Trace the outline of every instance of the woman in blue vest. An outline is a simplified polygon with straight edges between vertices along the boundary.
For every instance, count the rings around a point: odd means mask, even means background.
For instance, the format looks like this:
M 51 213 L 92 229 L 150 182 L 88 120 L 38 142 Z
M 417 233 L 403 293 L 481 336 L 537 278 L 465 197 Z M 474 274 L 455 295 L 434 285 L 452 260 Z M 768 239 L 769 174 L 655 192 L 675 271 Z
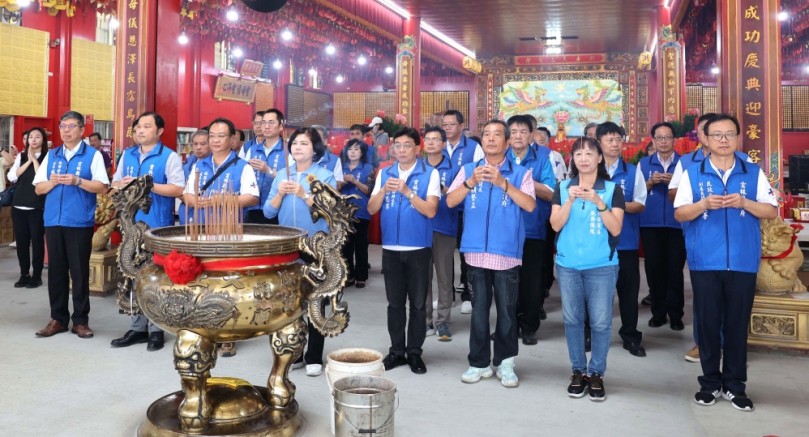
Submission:
M 734 153 L 739 145 L 740 125 L 734 117 L 722 114 L 708 120 L 703 128 L 711 154 L 700 163 L 689 167 L 683 175 L 674 202 L 676 220 L 687 224 L 685 237 L 698 326 L 698 345 L 703 375 L 698 378 L 700 389 L 694 397 L 696 404 L 711 406 L 720 395 L 740 411 L 754 411 L 753 402 L 746 396 L 748 328 L 756 289 L 756 279 L 761 257 L 760 219 L 775 219 L 777 215 L 777 200 L 761 167 L 746 162 Z M 722 345 L 720 331 L 725 339 Z
M 333 173 L 315 163 L 326 153 L 326 148 L 317 130 L 310 128 L 299 128 L 291 136 L 288 143 L 289 153 L 295 162 L 290 166 L 280 170 L 272 185 L 267 201 L 263 206 L 264 215 L 269 218 L 277 217 L 280 225 L 296 227 L 306 229 L 310 236 L 319 231 L 329 233 L 327 222 L 322 218 L 313 224 L 310 209 L 314 200 L 310 195 L 310 179 L 318 180 L 337 188 Z M 304 359 L 306 365 L 306 374 L 313 377 L 322 374 L 324 337 L 309 321 L 308 351 L 292 368 L 299 368 Z M 305 258 L 306 263 L 313 260 Z
M 573 143 L 570 173 L 571 178 L 559 184 L 554 192 L 551 223 L 557 234 L 557 255 L 556 259 L 557 277 L 562 298 L 565 332 L 573 373 L 568 390 L 569 397 L 580 398 L 589 390 L 591 401 L 603 401 L 606 397 L 603 379 L 606 369 L 606 360 L 610 345 L 613 302 L 618 271 L 618 257 L 616 252 L 623 223 L 625 203 L 623 192 L 610 178 L 605 167 L 603 154 L 597 139 L 584 137 Z M 584 335 L 585 317 L 589 313 L 592 334 L 592 353 L 589 365 L 585 354 Z
M 354 216 L 360 221 L 354 224 L 355 232 L 350 234 L 343 248 L 343 255 L 347 262 L 348 268 L 348 276 L 347 287 L 356 284 L 356 288 L 365 288 L 368 277 L 368 256 L 370 215 L 367 209 L 367 204 L 371 190 L 374 184 L 375 174 L 367 156 L 367 145 L 360 140 L 353 139 L 349 141 L 341 152 L 341 159 L 343 163 L 343 172 L 345 183 L 340 190 L 343 195 L 356 195 L 360 198 L 351 201 L 361 207 Z
M 383 363 L 387 371 L 407 363 L 415 374 L 424 374 L 427 370 L 421 357 L 423 344 L 426 336 L 426 305 L 427 281 L 433 234 L 431 219 L 435 216 L 441 194 L 438 172 L 419 158 L 420 134 L 414 128 L 405 127 L 395 132 L 391 149 L 399 163 L 382 169 L 376 181 L 368 207 L 369 213 L 374 214 L 381 210 L 383 257 L 382 262 L 385 273 L 385 288 L 388 302 L 387 317 L 388 330 L 391 340 L 391 348 Z M 409 320 L 408 322 L 406 304 L 409 299 Z

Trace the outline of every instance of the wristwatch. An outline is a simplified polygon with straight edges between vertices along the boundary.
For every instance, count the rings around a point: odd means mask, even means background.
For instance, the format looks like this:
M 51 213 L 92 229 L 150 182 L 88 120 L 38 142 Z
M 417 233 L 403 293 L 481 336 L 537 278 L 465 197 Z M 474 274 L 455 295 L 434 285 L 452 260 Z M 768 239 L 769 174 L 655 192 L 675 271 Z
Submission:
M 412 200 L 415 196 L 416 198 L 416 193 L 412 191 L 411 192 L 407 197 L 408 197 L 408 200 Z
M 76 184 L 77 187 L 81 185 L 82 184 L 82 180 L 79 176 L 78 178 L 78 182 Z
M 311 194 L 307 192 L 302 199 L 306 201 L 307 200 L 312 196 L 309 195 Z

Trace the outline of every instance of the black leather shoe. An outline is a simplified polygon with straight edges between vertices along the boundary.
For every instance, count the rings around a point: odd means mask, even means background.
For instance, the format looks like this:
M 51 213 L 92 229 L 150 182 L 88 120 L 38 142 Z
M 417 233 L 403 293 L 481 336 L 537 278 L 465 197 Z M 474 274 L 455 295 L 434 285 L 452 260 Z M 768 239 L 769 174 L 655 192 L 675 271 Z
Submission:
M 591 352 L 591 335 L 589 335 L 585 334 L 585 352 Z
M 538 342 L 538 340 L 535 332 L 524 332 L 522 338 L 522 343 L 525 345 L 536 345 Z
M 667 319 L 665 317 L 661 318 L 653 317 L 648 321 L 648 326 L 651 327 L 655 328 L 660 327 L 666 324 L 667 323 Z
M 547 314 L 543 307 L 540 307 L 539 312 L 539 319 L 542 320 L 546 320 L 547 318 Z
M 154 332 L 149 335 L 148 340 L 147 351 L 156 351 L 162 349 L 164 346 L 164 334 L 161 330 L 161 332 Z
M 684 329 L 684 325 L 682 321 L 683 320 L 672 320 L 670 324 L 671 329 L 677 331 L 681 331 Z
M 29 275 L 25 275 L 20 277 L 19 282 L 18 280 L 15 284 L 14 282 L 14 288 L 23 288 L 27 286 L 30 282 L 31 281 L 31 277 Z
M 641 300 L 641 304 L 647 306 L 651 306 L 651 295 L 649 294 Z
M 410 367 L 412 372 L 416 374 L 425 374 L 427 371 L 426 366 L 422 359 L 420 354 L 409 354 L 407 360 L 408 364 Z
M 639 357 L 645 357 L 646 355 L 645 348 L 639 344 L 624 342 L 623 344 L 623 348 L 629 351 L 631 355 Z
M 386 371 L 391 370 L 399 366 L 404 365 L 408 363 L 407 359 L 402 355 L 397 355 L 390 353 L 383 359 L 383 364 Z
M 34 276 L 36 277 L 31 277 L 30 281 L 28 283 L 25 287 L 25 288 L 32 289 L 40 287 L 43 283 L 40 276 Z
M 140 332 L 129 330 L 123 337 L 116 339 L 112 340 L 111 345 L 113 347 L 119 348 L 120 347 L 127 347 L 136 344 L 145 343 L 150 340 L 147 332 Z

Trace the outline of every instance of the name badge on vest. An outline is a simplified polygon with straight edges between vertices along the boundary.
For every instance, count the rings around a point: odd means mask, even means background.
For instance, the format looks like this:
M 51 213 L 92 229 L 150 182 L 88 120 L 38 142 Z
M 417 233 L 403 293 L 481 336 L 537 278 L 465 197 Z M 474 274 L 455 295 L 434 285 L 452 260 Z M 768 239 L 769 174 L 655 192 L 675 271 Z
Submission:
M 278 167 L 278 163 L 279 155 L 276 155 L 274 159 L 273 167 L 274 171 L 277 171 Z
M 476 194 L 478 190 L 478 188 L 476 185 L 471 191 L 470 193 L 471 197 L 471 209 L 476 209 L 476 199 L 477 195 Z
M 649 172 L 649 179 L 651 180 L 653 176 L 651 169 Z M 649 190 L 648 193 L 649 196 L 654 195 L 653 190 Z
M 128 166 L 127 169 L 127 176 L 129 177 L 133 177 L 134 175 L 134 166 Z
M 154 170 L 154 164 L 150 165 L 150 168 L 148 174 L 151 176 L 153 176 Z
M 704 189 L 703 182 L 699 182 L 698 184 L 700 193 L 700 196 L 701 200 L 706 198 L 705 193 L 707 187 L 707 191 L 708 195 L 712 195 L 713 193 L 712 185 L 711 185 L 710 181 L 705 182 L 705 187 Z M 703 220 L 707 220 L 709 216 L 707 209 L 702 215 L 703 219 Z
M 596 211 L 590 211 L 590 234 L 596 235 L 600 235 L 603 224 L 600 215 L 596 215 Z
M 76 176 L 80 176 L 81 174 L 81 170 L 83 162 L 79 160 L 75 174 Z
M 741 197 L 746 198 L 746 182 L 742 181 L 740 184 L 740 190 L 739 195 L 740 193 Z M 741 209 L 740 215 L 741 217 L 745 217 L 745 211 L 743 208 L 739 208 Z
M 508 195 L 504 191 L 502 199 L 502 205 L 503 207 L 507 207 L 509 199 Z M 508 177 L 504 179 L 507 183 L 507 184 L 509 183 L 509 179 Z
M 418 184 L 419 180 L 417 178 L 415 181 L 414 179 L 414 184 L 412 190 L 412 191 L 417 192 L 418 192 Z M 412 202 L 411 201 L 410 206 L 413 210 L 415 208 Z
M 622 190 L 625 194 L 626 191 L 625 184 L 625 179 L 621 179 L 620 181 L 620 185 Z
M 459 154 L 458 158 L 458 162 L 457 164 L 458 166 L 462 166 L 462 162 L 464 150 L 462 149 Z
M 61 174 L 62 164 L 62 163 L 60 160 L 57 167 L 57 162 L 54 162 L 52 166 L 52 173 Z
M 386 210 L 392 207 L 395 200 L 394 195 L 395 197 L 395 193 L 391 191 L 388 191 L 385 195 L 385 208 Z

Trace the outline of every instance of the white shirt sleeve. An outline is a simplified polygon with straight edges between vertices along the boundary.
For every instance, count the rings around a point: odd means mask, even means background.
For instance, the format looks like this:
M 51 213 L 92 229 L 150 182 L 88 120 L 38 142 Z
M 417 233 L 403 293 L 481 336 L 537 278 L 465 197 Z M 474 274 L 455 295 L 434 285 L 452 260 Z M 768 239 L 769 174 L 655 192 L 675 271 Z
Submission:
M 344 182 L 344 177 L 341 159 L 340 157 L 337 157 L 336 165 L 333 174 L 336 181 L 342 183 Z
M 677 189 L 679 185 L 684 172 L 683 167 L 679 160 L 672 175 L 670 182 L 668 186 L 669 190 Z
M 183 187 L 186 185 L 185 177 L 180 157 L 176 152 L 172 152 L 168 157 L 166 165 L 167 184 Z
M 375 179 L 375 183 L 374 188 L 371 195 L 375 195 L 380 191 L 381 187 L 382 172 L 386 169 L 380 169 L 379 173 Z
M 249 151 L 247 152 L 245 152 L 245 147 L 242 147 L 239 152 L 238 155 L 238 157 L 245 160 L 249 160 Z
M 91 175 L 92 181 L 99 181 L 108 186 L 109 186 L 110 182 L 108 178 L 104 161 L 103 156 L 101 152 L 97 152 L 94 156 L 91 165 Z
M 433 196 L 439 199 L 441 198 L 441 194 L 440 179 L 439 174 L 437 170 L 433 169 L 431 173 L 427 192 L 427 196 Z
M 754 163 L 749 155 L 748 154 L 746 162 L 747 161 L 749 163 Z
M 15 159 L 13 164 L 8 173 L 8 179 L 11 184 L 19 179 L 16 173 L 19 168 L 21 164 L 21 157 L 22 153 L 18 153 Z M 0 173 L 0 178 L 4 177 L 2 173 Z M 4 159 L 1 156 L 0 159 Z
M 124 156 L 122 155 L 116 168 L 116 170 L 114 174 L 113 175 L 113 182 L 121 182 L 123 178 Z
M 551 160 L 554 167 L 553 169 L 555 177 L 558 182 L 566 179 L 567 171 L 567 167 L 565 166 L 564 159 L 560 153 L 552 150 L 551 153 Z
M 480 144 L 477 144 L 475 148 L 474 154 L 473 157 L 473 161 L 476 162 L 480 160 L 485 158 L 485 154 Z
M 778 203 L 773 190 L 766 176 L 763 171 L 759 167 L 759 175 L 757 185 L 757 192 L 756 201 L 762 203 L 766 203 L 778 207 Z
M 33 185 L 37 185 L 39 183 L 44 182 L 48 180 L 47 175 L 47 171 L 49 159 L 49 154 L 47 154 L 40 165 L 38 170 L 35 175 L 35 176 L 32 182 Z
M 183 194 L 194 194 L 194 190 L 193 183 L 194 185 L 195 174 L 197 167 L 196 163 L 192 167 L 189 173 L 189 177 L 186 182 L 185 188 L 183 192 Z M 245 168 L 249 167 L 250 166 L 245 166 Z
M 645 205 L 648 193 L 646 186 L 645 181 L 642 175 L 639 171 L 636 171 L 635 178 L 633 195 L 633 199 L 631 201 L 637 202 L 643 205 Z
M 678 188 L 673 204 L 674 208 L 679 208 L 680 206 L 689 205 L 694 203 L 693 198 L 693 193 L 690 187 L 691 185 L 689 176 L 687 172 L 684 172 L 680 182 L 680 184 L 687 188 L 680 190 Z M 766 176 L 765 179 L 766 182 Z
M 241 177 L 241 186 L 240 195 L 247 194 L 252 195 L 256 197 L 260 197 L 260 194 L 254 170 L 249 165 L 245 165 L 243 169 Z

